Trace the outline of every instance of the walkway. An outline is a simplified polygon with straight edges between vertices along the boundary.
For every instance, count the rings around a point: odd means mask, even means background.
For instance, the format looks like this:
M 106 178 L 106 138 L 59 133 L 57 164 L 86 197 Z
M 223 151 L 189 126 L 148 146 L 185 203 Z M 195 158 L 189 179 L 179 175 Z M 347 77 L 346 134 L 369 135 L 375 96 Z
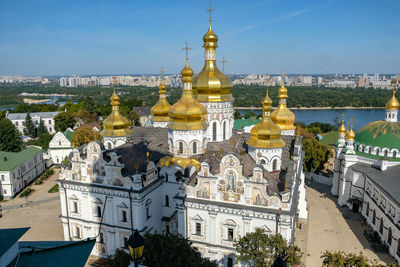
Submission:
M 320 257 L 324 251 L 328 250 L 335 251 L 340 250 L 349 253 L 359 253 L 362 251 L 364 255 L 370 259 L 378 259 L 383 262 L 389 263 L 395 260 L 387 254 L 379 253 L 375 253 L 366 239 L 363 234 L 364 226 L 361 225 L 361 214 L 353 212 L 346 207 L 337 207 L 336 198 L 330 196 L 330 187 L 313 182 L 307 185 L 306 195 L 308 206 L 308 214 L 309 218 L 305 226 L 301 230 L 297 229 L 296 236 L 296 244 L 300 246 L 305 254 L 303 258 L 303 261 L 307 267 L 321 266 L 322 260 Z M 328 193 L 329 198 L 321 198 L 320 195 L 325 192 Z
M 1 202 L 3 212 L 3 216 L 0 220 L 0 228 L 32 227 L 19 241 L 57 241 L 64 240 L 63 231 L 60 219 L 61 210 L 59 193 L 48 193 L 48 190 L 54 186 L 59 173 L 59 169 L 54 169 L 56 172 L 40 185 L 31 185 L 31 188 L 35 190 L 27 199 L 18 196 L 12 200 Z

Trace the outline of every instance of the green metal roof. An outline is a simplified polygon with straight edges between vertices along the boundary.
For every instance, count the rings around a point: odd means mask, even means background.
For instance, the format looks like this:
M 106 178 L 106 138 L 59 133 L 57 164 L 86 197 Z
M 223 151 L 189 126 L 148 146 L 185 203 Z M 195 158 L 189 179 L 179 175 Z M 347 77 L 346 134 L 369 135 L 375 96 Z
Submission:
M 252 117 L 251 117 L 247 119 L 236 119 L 234 122 L 234 128 L 237 130 L 241 131 L 245 128 L 244 127 L 257 124 L 259 120 Z
M 72 142 L 72 138 L 74 131 L 69 128 L 63 133 L 70 142 Z
M 339 136 L 338 131 L 331 131 L 322 135 L 323 138 L 319 141 L 320 143 L 331 146 L 335 146 L 334 145 L 337 141 Z
M 359 151 L 355 151 L 356 155 L 364 157 L 373 159 L 377 160 L 381 160 L 383 157 L 379 155 L 373 155 L 365 153 Z M 400 159 L 399 158 L 387 157 L 387 160 L 390 161 L 400 162 Z
M 387 148 L 391 149 L 395 148 L 400 149 L 400 122 L 375 121 L 368 124 L 362 127 L 357 133 L 355 138 L 355 142 L 360 144 L 369 145 L 373 147 L 377 146 L 381 148 Z
M 23 163 L 37 154 L 43 151 L 40 147 L 34 146 L 28 146 L 27 148 L 19 152 L 10 152 L 0 151 L 0 171 L 10 171 L 12 170 Z
M 56 267 L 65 267 L 84 266 L 97 240 L 93 239 L 91 240 L 86 240 L 75 242 L 66 242 L 62 245 L 58 245 L 50 247 L 46 243 L 44 246 L 39 242 L 29 242 L 28 248 L 35 248 L 29 252 L 24 252 L 20 254 L 19 258 L 10 263 L 8 267 L 29 267 L 33 266 L 48 267 L 58 266 Z M 20 248 L 24 247 L 24 243 L 20 243 Z
M 18 228 L 0 229 L 0 257 L 12 247 L 25 233 L 27 231 L 31 228 L 28 227 L 26 228 Z

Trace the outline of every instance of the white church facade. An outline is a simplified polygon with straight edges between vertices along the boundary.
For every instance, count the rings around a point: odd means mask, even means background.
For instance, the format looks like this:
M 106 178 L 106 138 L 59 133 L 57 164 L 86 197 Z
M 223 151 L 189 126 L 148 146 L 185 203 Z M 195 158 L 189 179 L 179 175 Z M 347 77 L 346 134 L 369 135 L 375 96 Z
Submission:
M 216 66 L 216 50 L 218 38 L 210 26 L 204 37 L 205 67 L 196 77 L 189 65 L 187 56 L 185 66 L 181 73 L 183 85 L 181 98 L 172 107 L 166 100 L 166 89 L 162 82 L 159 88 L 160 101 L 151 109 L 151 127 L 140 127 L 129 129 L 126 119 L 119 112 L 119 98 L 115 92 L 111 98 L 112 113 L 104 122 L 103 143 L 93 142 L 72 151 L 67 163 L 63 165 L 59 180 L 64 236 L 66 240 L 77 240 L 89 237 L 98 237 L 93 254 L 105 257 L 114 254 L 117 248 L 124 247 L 133 229 L 143 232 L 174 232 L 190 239 L 203 256 L 217 261 L 220 266 L 243 266 L 236 259 L 233 241 L 258 227 L 264 228 L 269 234 L 280 233 L 289 243 L 293 243 L 298 218 L 307 218 L 303 168 L 304 153 L 302 149 L 301 138 L 294 133 L 294 114 L 286 108 L 287 89 L 283 85 L 279 90 L 280 106 L 278 111 L 272 112 L 272 101 L 267 94 L 262 102 L 263 118 L 249 133 L 235 131 L 233 125 L 233 98 L 231 93 L 232 83 Z

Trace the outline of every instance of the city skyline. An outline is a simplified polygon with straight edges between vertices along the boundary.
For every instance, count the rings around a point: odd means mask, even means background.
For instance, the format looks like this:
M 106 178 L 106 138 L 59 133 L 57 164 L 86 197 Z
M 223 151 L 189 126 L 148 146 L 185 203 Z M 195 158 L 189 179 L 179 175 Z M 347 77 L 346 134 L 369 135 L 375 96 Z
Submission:
M 0 56 L 2 60 L 0 67 L 0 75 L 75 75 L 133 73 L 157 73 L 162 66 L 167 73 L 178 73 L 184 62 L 184 53 L 181 48 L 187 40 L 191 46 L 190 63 L 195 72 L 199 72 L 203 64 L 202 36 L 208 28 L 207 0 L 188 4 L 180 1 L 159 1 L 132 3 L 126 1 L 85 3 L 42 1 L 36 2 L 21 1 L 4 3 L 0 15 Z M 396 50 L 400 38 L 394 34 L 400 23 L 395 11 L 400 4 L 393 1 L 364 1 L 359 3 L 339 1 L 307 1 L 300 3 L 293 1 L 255 1 L 250 4 L 240 2 L 214 1 L 213 28 L 219 38 L 217 53 L 218 66 L 222 69 L 221 61 L 224 56 L 228 62 L 224 67 L 227 73 L 331 73 L 400 73 L 396 64 L 400 58 Z

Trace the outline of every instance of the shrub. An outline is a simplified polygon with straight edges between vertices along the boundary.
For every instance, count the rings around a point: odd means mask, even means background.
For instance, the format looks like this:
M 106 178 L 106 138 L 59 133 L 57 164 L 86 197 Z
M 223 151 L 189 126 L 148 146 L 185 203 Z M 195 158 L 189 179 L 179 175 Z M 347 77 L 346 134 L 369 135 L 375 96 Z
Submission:
M 31 188 L 26 188 L 20 195 L 20 197 L 24 197 L 30 195 L 34 190 Z
M 37 185 L 39 185 L 43 183 L 42 179 L 40 178 L 38 178 L 35 182 L 34 184 Z

